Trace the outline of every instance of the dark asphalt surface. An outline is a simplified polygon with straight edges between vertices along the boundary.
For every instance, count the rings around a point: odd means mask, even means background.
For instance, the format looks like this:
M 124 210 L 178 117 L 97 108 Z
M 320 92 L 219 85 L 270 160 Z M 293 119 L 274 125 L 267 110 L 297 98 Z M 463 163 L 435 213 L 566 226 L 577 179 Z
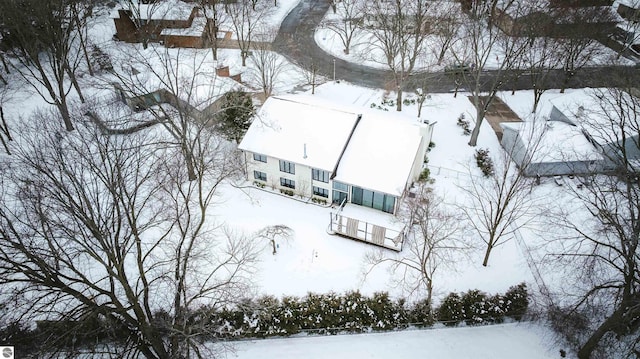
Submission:
M 374 88 L 385 88 L 385 84 L 392 79 L 390 72 L 345 61 L 328 54 L 317 45 L 314 39 L 314 33 L 330 6 L 328 0 L 303 0 L 284 18 L 273 45 L 273 49 L 293 62 L 307 67 L 313 63 L 317 68 L 319 73 L 329 78 L 333 78 L 334 60 L 336 78 L 362 86 Z M 639 70 L 633 67 L 621 66 L 602 66 L 598 67 L 581 68 L 568 82 L 566 88 L 607 87 L 622 85 L 630 80 L 640 80 Z M 455 77 L 442 72 L 432 73 L 425 72 L 414 74 L 405 89 L 411 91 L 418 87 L 426 88 L 428 92 L 437 93 L 452 92 L 455 88 Z M 527 76 L 519 76 L 516 80 L 507 82 L 500 86 L 505 90 L 520 90 L 532 88 L 531 78 Z M 553 70 L 547 81 L 546 88 L 561 88 L 564 80 L 564 74 L 562 70 Z M 497 75 L 497 71 L 487 70 L 482 72 L 482 83 L 493 84 Z

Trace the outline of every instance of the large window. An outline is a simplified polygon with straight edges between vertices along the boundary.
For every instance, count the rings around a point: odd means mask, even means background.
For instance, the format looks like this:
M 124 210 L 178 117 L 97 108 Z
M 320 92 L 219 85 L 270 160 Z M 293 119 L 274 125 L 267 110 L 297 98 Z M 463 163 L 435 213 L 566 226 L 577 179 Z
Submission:
M 322 170 L 318 169 L 312 169 L 312 176 L 313 180 L 322 182 L 327 183 L 329 182 L 329 172 L 327 171 Z
M 262 162 L 266 163 L 267 161 L 267 156 L 265 155 L 260 154 L 256 153 L 253 153 L 253 159 L 256 161 Z
M 257 180 L 265 181 L 267 180 L 267 176 L 266 173 L 259 171 L 254 171 L 254 178 Z
M 293 189 L 295 189 L 295 181 L 293 180 L 288 179 L 284 178 L 280 178 L 280 185 L 283 187 L 287 187 Z
M 328 198 L 329 194 L 329 190 L 324 188 L 313 186 L 313 193 L 314 195 L 326 198 Z
M 351 201 L 352 203 L 376 209 L 381 210 L 388 213 L 393 213 L 395 205 L 395 197 L 393 196 L 378 192 L 368 190 L 353 186 L 352 195 Z
M 333 188 L 332 201 L 333 203 L 342 204 L 342 202 L 348 198 L 348 185 L 335 181 L 333 183 Z
M 289 173 L 291 174 L 295 174 L 295 165 L 294 163 L 282 160 L 279 161 L 280 171 L 283 172 Z

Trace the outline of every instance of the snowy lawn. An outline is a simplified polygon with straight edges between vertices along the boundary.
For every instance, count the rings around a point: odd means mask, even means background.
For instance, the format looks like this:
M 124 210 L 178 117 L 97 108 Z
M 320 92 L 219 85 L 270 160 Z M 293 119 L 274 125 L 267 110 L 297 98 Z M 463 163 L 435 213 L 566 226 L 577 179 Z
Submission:
M 236 343 L 236 354 L 228 354 L 227 358 L 251 359 L 268 358 L 279 358 L 283 359 L 296 358 L 314 359 L 318 358 L 383 358 L 424 359 L 463 358 L 488 359 L 550 359 L 559 357 L 558 350 L 550 344 L 553 340 L 552 334 L 542 327 L 525 323 L 478 327 L 446 328 L 357 335 L 345 335 L 249 341 Z

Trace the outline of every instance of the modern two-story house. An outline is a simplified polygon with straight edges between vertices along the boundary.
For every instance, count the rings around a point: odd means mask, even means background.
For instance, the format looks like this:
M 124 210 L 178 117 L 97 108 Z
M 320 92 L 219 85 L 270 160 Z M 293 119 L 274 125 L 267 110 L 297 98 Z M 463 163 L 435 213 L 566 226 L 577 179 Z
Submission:
M 245 156 L 248 179 L 259 184 L 323 202 L 341 203 L 346 202 L 373 208 L 389 213 L 395 213 L 400 199 L 411 184 L 421 173 L 433 126 L 407 117 L 373 109 L 343 107 L 309 95 L 289 95 L 267 99 L 239 145 Z

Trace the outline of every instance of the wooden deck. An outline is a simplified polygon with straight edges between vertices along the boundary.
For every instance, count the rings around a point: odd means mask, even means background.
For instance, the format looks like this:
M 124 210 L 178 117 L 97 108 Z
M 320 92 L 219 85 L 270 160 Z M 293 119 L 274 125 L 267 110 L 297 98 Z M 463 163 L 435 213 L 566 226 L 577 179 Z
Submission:
M 403 232 L 377 225 L 353 218 L 347 217 L 339 213 L 331 212 L 330 227 L 332 233 L 378 246 L 397 251 L 401 251 L 405 236 Z

